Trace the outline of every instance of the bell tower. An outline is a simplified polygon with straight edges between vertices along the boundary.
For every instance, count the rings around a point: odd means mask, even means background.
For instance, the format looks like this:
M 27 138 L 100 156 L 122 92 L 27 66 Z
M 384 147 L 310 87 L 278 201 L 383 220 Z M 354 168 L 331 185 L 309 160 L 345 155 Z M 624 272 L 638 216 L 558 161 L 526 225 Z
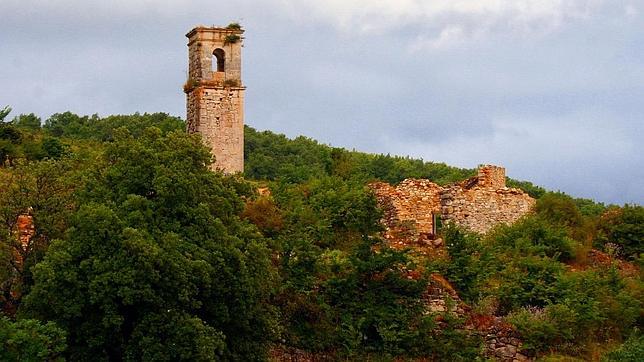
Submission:
M 210 149 L 216 161 L 210 166 L 214 170 L 220 170 L 228 174 L 243 172 L 244 148 L 244 133 L 243 112 L 245 87 L 241 83 L 241 51 L 244 31 L 238 24 L 234 23 L 226 27 L 209 27 L 197 26 L 186 34 L 188 41 L 188 55 L 189 61 L 188 78 L 183 90 L 187 95 L 187 132 L 201 134 L 204 142 Z

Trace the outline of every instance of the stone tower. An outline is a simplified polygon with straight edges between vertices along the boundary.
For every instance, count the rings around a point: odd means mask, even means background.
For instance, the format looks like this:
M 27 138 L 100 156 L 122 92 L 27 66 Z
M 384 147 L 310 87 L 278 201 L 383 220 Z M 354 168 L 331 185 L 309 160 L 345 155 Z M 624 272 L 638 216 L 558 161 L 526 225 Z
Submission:
M 243 108 L 245 87 L 241 83 L 241 54 L 243 30 L 236 24 L 232 24 L 225 28 L 197 26 L 186 34 L 188 41 L 189 64 L 188 77 L 184 90 L 187 95 L 187 132 L 192 133 L 201 133 L 204 143 L 208 146 L 215 157 L 215 162 L 210 166 L 214 170 L 220 170 L 228 174 L 243 172 L 244 148 Z

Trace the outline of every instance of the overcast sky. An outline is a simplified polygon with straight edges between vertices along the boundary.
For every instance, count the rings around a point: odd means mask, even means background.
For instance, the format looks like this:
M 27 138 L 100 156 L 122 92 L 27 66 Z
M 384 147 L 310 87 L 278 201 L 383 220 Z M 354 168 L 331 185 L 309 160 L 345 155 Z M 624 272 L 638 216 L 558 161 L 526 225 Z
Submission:
M 471 168 L 486 162 L 505 166 L 509 176 L 577 196 L 613 203 L 644 202 L 644 0 L 236 0 L 182 1 L 0 0 L 0 106 L 11 105 L 14 115 L 33 112 L 44 118 L 61 111 L 103 115 L 138 112 L 165 112 L 185 118 L 185 96 L 182 91 L 187 69 L 186 33 L 197 24 L 224 25 L 236 20 L 246 28 L 243 58 L 243 81 L 247 87 L 246 123 L 258 129 L 267 129 L 293 136 L 304 135 L 332 145 L 369 152 L 405 155 Z

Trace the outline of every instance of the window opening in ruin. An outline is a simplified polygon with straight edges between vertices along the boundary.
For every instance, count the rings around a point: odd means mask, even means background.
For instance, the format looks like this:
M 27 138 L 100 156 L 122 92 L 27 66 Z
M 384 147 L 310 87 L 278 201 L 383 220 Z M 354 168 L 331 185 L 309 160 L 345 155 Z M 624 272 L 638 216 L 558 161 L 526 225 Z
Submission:
M 442 222 L 440 213 L 432 213 L 432 234 L 437 235 L 440 230 L 442 226 Z
M 217 72 L 224 72 L 225 68 L 225 53 L 223 49 L 219 48 L 218 48 L 213 51 L 212 67 L 214 71 L 215 69 L 216 71 Z

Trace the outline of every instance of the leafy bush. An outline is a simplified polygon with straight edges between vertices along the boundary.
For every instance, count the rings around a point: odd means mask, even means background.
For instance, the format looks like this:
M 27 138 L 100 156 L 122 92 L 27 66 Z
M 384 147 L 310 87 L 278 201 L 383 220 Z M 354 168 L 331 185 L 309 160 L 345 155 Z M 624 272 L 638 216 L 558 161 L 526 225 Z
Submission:
M 229 34 L 228 36 L 227 34 L 224 40 L 224 44 L 234 44 L 238 42 L 241 38 L 239 35 L 235 34 Z
M 307 235 L 307 239 L 319 246 L 323 247 L 343 249 L 348 246 L 356 245 L 365 236 L 381 230 L 379 222 L 381 213 L 371 192 L 362 185 L 340 179 L 336 177 L 322 177 L 299 185 L 293 186 L 287 183 L 278 183 L 274 189 L 274 196 L 277 203 L 284 213 L 287 225 L 285 233 Z
M 541 217 L 551 223 L 571 227 L 581 226 L 582 222 L 582 216 L 577 206 L 572 198 L 562 193 L 554 193 L 550 192 L 545 194 L 537 200 L 536 211 Z
M 563 274 L 552 285 L 557 292 L 551 303 L 539 308 L 529 307 L 511 313 L 508 320 L 515 325 L 524 338 L 524 347 L 533 354 L 553 350 L 582 356 L 585 348 L 593 343 L 615 339 L 619 339 L 637 325 L 642 309 L 642 281 L 629 281 L 620 276 L 614 268 L 603 270 L 593 270 Z
M 62 354 L 66 348 L 65 332 L 52 322 L 42 323 L 36 320 L 30 319 L 21 319 L 14 322 L 5 317 L 0 316 L 0 360 L 9 362 L 12 361 L 64 361 Z
M 559 263 L 547 257 L 531 256 L 527 257 L 522 257 L 509 264 L 494 277 L 499 286 L 491 292 L 498 300 L 500 313 L 505 314 L 522 307 L 543 307 L 554 301 L 558 294 L 556 282 L 563 271 L 563 266 Z
M 231 22 L 233 23 L 229 23 L 226 27 L 228 29 L 237 30 L 241 30 L 242 28 L 242 26 L 240 24 L 236 22 Z
M 440 316 L 442 321 L 440 327 L 436 322 L 437 315 L 427 314 L 424 300 L 422 296 L 427 287 L 427 279 L 423 277 L 417 279 L 408 277 L 407 270 L 415 269 L 404 252 L 393 250 L 381 244 L 366 240 L 346 258 L 336 259 L 341 265 L 330 265 L 330 270 L 336 270 L 320 287 L 319 299 L 329 321 L 325 324 L 331 328 L 325 335 L 332 338 L 329 346 L 340 347 L 340 355 L 355 358 L 375 354 L 381 358 L 430 356 L 437 359 L 466 360 L 474 360 L 479 354 L 481 341 L 462 330 L 464 322 L 446 313 Z
M 481 287 L 493 271 L 491 256 L 479 239 L 475 234 L 469 234 L 457 227 L 451 224 L 442 229 L 442 237 L 445 243 L 449 258 L 440 269 L 450 282 L 455 285 L 462 298 L 467 301 L 477 301 L 481 296 Z
M 573 338 L 573 333 L 572 329 L 576 320 L 576 316 L 575 312 L 565 305 L 552 305 L 544 309 L 536 308 L 522 309 L 508 316 L 508 321 L 512 323 L 521 334 L 523 341 L 523 349 L 530 355 L 535 355 L 540 352 L 544 352 L 570 342 Z
M 631 337 L 622 345 L 617 349 L 607 354 L 602 358 L 602 362 L 639 362 L 644 360 L 644 335 L 635 334 Z
M 609 210 L 600 218 L 599 225 L 599 234 L 597 238 L 597 242 L 602 245 L 609 243 L 619 246 L 624 257 L 631 260 L 636 260 L 640 255 L 644 253 L 644 207 L 633 205 L 626 205 L 622 208 L 614 208 Z
M 553 224 L 542 218 L 533 216 L 528 216 L 509 226 L 500 226 L 487 237 L 488 242 L 491 242 L 495 246 L 512 250 L 516 255 L 525 255 L 546 256 L 557 260 L 564 261 L 572 259 L 575 254 L 575 243 L 568 235 L 567 231 L 564 227 Z

